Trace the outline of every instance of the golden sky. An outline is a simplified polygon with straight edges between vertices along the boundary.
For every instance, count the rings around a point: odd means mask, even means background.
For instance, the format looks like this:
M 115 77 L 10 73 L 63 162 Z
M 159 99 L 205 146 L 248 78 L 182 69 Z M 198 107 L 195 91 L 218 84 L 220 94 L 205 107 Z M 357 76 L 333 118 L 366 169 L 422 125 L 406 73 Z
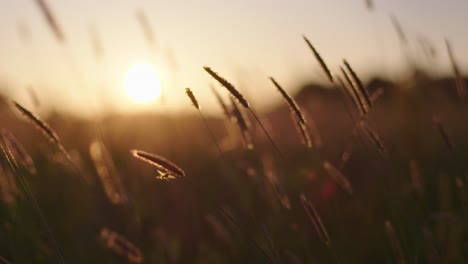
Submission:
M 367 10 L 364 0 L 254 0 L 221 1 L 217 0 L 177 0 L 167 1 L 145 0 L 47 0 L 65 35 L 65 44 L 59 44 L 52 34 L 34 0 L 1 0 L 0 5 L 0 86 L 13 98 L 27 105 L 31 104 L 26 87 L 32 86 L 43 103 L 66 111 L 89 114 L 99 110 L 138 111 L 176 111 L 187 109 L 191 106 L 184 94 L 185 87 L 191 87 L 205 109 L 217 109 L 209 89 L 209 84 L 213 82 L 201 67 L 208 65 L 232 82 L 258 107 L 267 107 L 280 99 L 267 77 L 272 75 L 292 94 L 306 79 L 326 83 L 319 67 L 302 39 L 305 34 L 316 47 L 332 69 L 336 70 L 343 58 L 347 59 L 362 76 L 378 73 L 392 78 L 405 71 L 405 56 L 390 19 L 391 14 L 398 18 L 411 43 L 412 54 L 429 70 L 435 72 L 448 72 L 449 65 L 444 45 L 444 38 L 450 38 L 457 60 L 463 70 L 468 67 L 468 53 L 462 51 L 468 44 L 466 29 L 468 2 L 461 0 L 410 0 L 374 1 L 374 11 Z M 164 107 L 155 102 L 142 105 L 130 99 L 125 92 L 125 76 L 133 66 L 146 63 L 153 64 L 167 93 L 167 102 Z M 148 44 L 136 17 L 137 10 L 143 10 L 154 32 L 155 44 L 153 50 Z M 437 56 L 432 60 L 425 60 L 418 47 L 420 40 L 425 38 L 436 48 Z M 95 60 L 89 28 L 96 32 L 103 49 L 102 61 Z

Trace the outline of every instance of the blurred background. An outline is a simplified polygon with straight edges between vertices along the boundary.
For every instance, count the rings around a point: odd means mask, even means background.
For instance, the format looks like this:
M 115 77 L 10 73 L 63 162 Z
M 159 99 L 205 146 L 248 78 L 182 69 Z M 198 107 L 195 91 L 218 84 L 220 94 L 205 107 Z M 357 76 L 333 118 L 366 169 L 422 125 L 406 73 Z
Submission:
M 188 86 L 195 90 L 207 109 L 214 110 L 214 102 L 207 87 L 211 78 L 202 72 L 202 66 L 209 65 L 225 75 L 261 107 L 270 107 L 279 100 L 270 95 L 271 85 L 266 77 L 272 75 L 282 82 L 286 90 L 293 92 L 308 81 L 324 82 L 320 70 L 302 40 L 303 34 L 312 41 L 334 71 L 343 58 L 347 58 L 365 80 L 373 76 L 382 76 L 393 80 L 407 77 L 409 69 L 417 66 L 434 75 L 448 75 L 451 71 L 444 44 L 444 37 L 451 41 L 461 70 L 466 70 L 468 55 L 462 50 L 468 43 L 463 26 L 467 19 L 463 11 L 468 5 L 464 0 L 439 1 L 435 0 L 395 1 L 346 1 L 342 0 L 320 1 L 247 1 L 225 2 L 205 0 L 195 1 L 70 1 L 47 1 L 52 16 L 60 33 L 60 37 L 55 36 L 37 3 L 31 0 L 5 1 L 1 3 L 1 16 L 0 77 L 4 94 L 28 104 L 28 87 L 34 90 L 46 108 L 87 116 L 95 112 L 176 111 L 189 108 L 181 91 Z M 158 84 L 167 94 L 167 103 L 164 108 L 153 102 L 143 105 L 128 94 L 131 85 L 124 81 L 134 67 L 149 63 L 157 74 Z M 401 41 L 398 27 L 406 40 Z
M 1 0 L 0 5 L 0 150 L 0 263 L 400 263 L 466 263 L 468 259 L 468 150 L 468 110 L 465 75 L 468 68 L 468 40 L 466 32 L 468 2 L 463 0 L 353 0 L 239 1 L 61 0 Z M 186 176 L 181 178 L 131 155 L 134 148 L 158 155 L 184 169 Z M 251 105 L 247 109 L 202 68 L 207 65 L 234 85 Z M 185 93 L 189 86 L 201 107 L 197 110 Z M 301 109 L 302 123 L 291 100 Z M 276 87 L 268 77 L 272 76 L 282 88 Z M 334 82 L 329 81 L 326 67 L 331 73 Z

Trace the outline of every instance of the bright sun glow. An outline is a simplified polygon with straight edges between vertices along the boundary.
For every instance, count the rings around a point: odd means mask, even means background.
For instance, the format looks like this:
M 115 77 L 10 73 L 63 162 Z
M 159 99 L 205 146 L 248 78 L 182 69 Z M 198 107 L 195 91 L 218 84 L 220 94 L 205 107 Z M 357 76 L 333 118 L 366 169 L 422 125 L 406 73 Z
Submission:
M 130 68 L 127 73 L 125 79 L 125 86 L 127 94 L 131 99 L 139 103 L 147 103 L 154 100 L 159 97 L 161 93 L 160 80 L 158 75 L 154 67 L 150 64 L 138 64 Z

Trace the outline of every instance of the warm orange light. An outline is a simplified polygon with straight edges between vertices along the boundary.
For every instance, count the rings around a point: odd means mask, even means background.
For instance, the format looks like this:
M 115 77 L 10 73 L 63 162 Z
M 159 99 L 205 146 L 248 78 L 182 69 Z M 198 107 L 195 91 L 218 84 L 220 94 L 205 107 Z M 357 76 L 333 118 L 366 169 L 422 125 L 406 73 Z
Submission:
M 130 68 L 127 73 L 125 79 L 125 86 L 128 97 L 134 101 L 138 103 L 147 103 L 156 99 L 161 95 L 161 86 L 159 77 L 154 67 L 150 64 L 138 64 Z

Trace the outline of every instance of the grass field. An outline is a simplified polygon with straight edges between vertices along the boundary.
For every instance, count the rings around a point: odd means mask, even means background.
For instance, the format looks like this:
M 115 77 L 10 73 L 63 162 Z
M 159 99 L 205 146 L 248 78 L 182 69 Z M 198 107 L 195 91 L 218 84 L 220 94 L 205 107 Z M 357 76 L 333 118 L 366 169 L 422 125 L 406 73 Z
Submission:
M 174 96 L 185 99 L 192 112 L 164 111 L 164 103 L 174 90 L 164 91 L 152 63 L 132 65 L 125 80 L 128 96 L 136 104 L 153 103 L 162 108 L 159 112 L 133 113 L 96 112 L 94 118 L 82 118 L 59 112 L 46 114 L 50 103 L 63 98 L 51 93 L 42 95 L 40 101 L 31 87 L 24 98 L 6 93 L 0 100 L 0 263 L 400 263 L 468 263 L 468 109 L 465 79 L 447 39 L 444 53 L 437 52 L 452 68 L 448 77 L 435 77 L 428 72 L 436 58 L 436 49 L 425 37 L 408 34 L 393 14 L 389 19 L 396 31 L 400 50 L 409 70 L 397 83 L 376 77 L 365 82 L 346 59 L 330 70 L 314 45 L 303 35 L 305 55 L 316 64 L 317 74 L 327 85 L 307 83 L 290 95 L 275 78 L 270 77 L 271 92 L 263 100 L 280 102 L 265 109 L 252 102 L 245 88 L 231 84 L 232 75 L 224 75 L 209 67 L 200 65 L 200 75 L 211 78 L 213 97 L 218 103 L 217 113 L 204 110 L 204 96 L 198 101 L 197 94 L 202 88 Z M 46 0 L 35 0 L 35 7 L 56 41 L 70 72 L 76 73 L 76 83 L 83 91 L 67 91 L 77 100 L 86 89 L 81 78 L 93 70 L 78 67 L 80 55 L 73 53 L 73 40 Z M 136 12 L 136 23 L 149 47 L 148 57 L 162 55 L 149 19 L 141 9 Z M 90 31 L 97 68 L 113 67 L 112 61 L 103 62 L 106 48 L 100 41 L 97 27 L 90 26 Z M 95 107 L 105 92 L 91 89 L 85 111 Z M 27 25 L 20 28 L 20 37 L 31 47 L 35 46 Z M 166 63 L 169 71 L 179 71 L 173 55 Z M 375 12 L 374 1 L 363 1 L 369 13 Z M 377 32 L 375 36 L 379 46 L 386 41 Z M 231 34 L 228 29 L 218 27 L 218 32 Z M 37 61 L 46 73 L 48 64 Z M 0 87 L 2 91 L 13 91 L 15 87 Z M 105 82 L 111 80 L 110 76 L 98 76 Z
M 281 153 L 277 153 L 250 114 L 244 113 L 254 148 L 244 148 L 236 122 L 204 116 L 214 136 L 214 141 L 197 112 L 187 116 L 149 115 L 107 116 L 96 122 L 54 114 L 46 121 L 59 138 L 64 151 L 42 134 L 43 129 L 26 118 L 8 101 L 2 104 L 0 115 L 4 129 L 2 136 L 1 211 L 1 256 L 12 263 L 52 263 L 62 261 L 69 263 L 266 263 L 465 263 L 467 259 L 467 152 L 467 103 L 457 96 L 454 80 L 449 79 L 434 80 L 422 78 L 398 85 L 376 79 L 365 88 L 372 93 L 382 86 L 383 94 L 376 99 L 371 110 L 361 122 L 350 120 L 349 113 L 358 118 L 357 110 L 343 107 L 339 90 L 308 85 L 294 97 L 307 120 L 312 142 L 311 149 L 302 144 L 286 104 L 258 114 Z M 185 177 L 163 177 L 175 173 L 137 159 L 130 153 L 133 148 L 163 156 L 185 171 Z M 23 145 L 26 155 L 18 150 L 17 144 Z M 217 87 L 219 92 L 226 97 L 223 87 Z

